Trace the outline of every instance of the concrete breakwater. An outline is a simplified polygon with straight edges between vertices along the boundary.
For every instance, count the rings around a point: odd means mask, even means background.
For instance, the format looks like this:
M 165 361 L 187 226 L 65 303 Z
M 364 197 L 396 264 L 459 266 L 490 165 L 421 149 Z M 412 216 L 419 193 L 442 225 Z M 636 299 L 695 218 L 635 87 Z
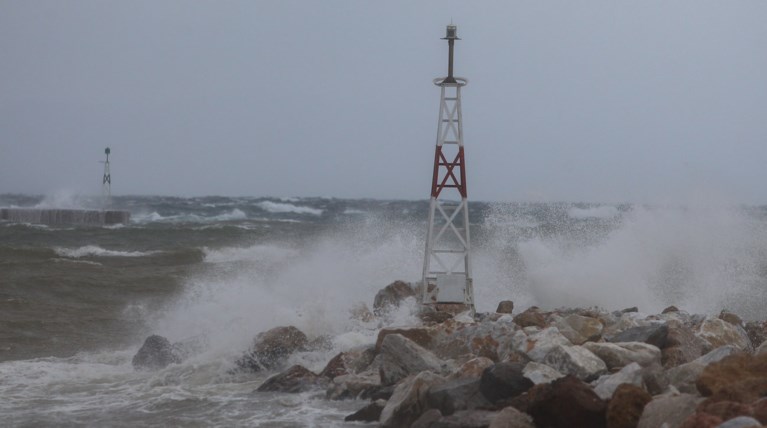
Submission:
M 31 223 L 51 225 L 95 225 L 93 226 L 120 224 L 127 224 L 130 220 L 130 212 L 117 210 L 95 210 L 73 209 L 51 209 L 29 208 L 0 208 L 0 220 L 16 222 Z

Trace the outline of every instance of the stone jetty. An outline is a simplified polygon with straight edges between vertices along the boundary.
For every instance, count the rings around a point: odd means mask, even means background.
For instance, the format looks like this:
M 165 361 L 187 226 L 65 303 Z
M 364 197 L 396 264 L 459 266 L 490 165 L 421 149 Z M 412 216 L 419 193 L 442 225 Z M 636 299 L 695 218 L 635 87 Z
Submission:
M 561 308 L 552 310 L 530 307 L 518 312 L 511 301 L 504 301 L 494 313 L 435 314 L 433 310 L 424 310 L 416 326 L 379 329 L 376 344 L 346 350 L 332 357 L 320 373 L 289 363 L 291 354 L 323 347 L 323 339 L 307 337 L 293 326 L 281 327 L 257 335 L 251 349 L 245 352 L 237 370 L 274 372 L 256 391 L 293 393 L 317 390 L 329 400 L 370 400 L 345 420 L 375 423 L 380 427 L 455 428 L 722 428 L 767 426 L 767 321 L 744 322 L 738 315 L 724 310 L 718 314 L 692 314 L 671 306 L 659 314 L 643 314 L 636 307 L 613 311 L 597 308 Z M 355 307 L 352 317 L 385 321 L 386 311 L 419 294 L 414 290 L 406 290 L 400 281 L 380 291 L 373 308 Z
M 122 224 L 127 224 L 130 220 L 130 212 L 117 210 L 95 210 L 73 209 L 50 209 L 28 208 L 0 208 L 0 220 L 16 222 L 52 225 L 87 225 L 96 226 Z

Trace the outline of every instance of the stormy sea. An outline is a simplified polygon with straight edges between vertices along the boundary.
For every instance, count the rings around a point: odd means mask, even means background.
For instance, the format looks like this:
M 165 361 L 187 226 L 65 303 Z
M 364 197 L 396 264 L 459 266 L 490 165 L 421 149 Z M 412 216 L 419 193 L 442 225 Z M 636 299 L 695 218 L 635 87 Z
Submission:
M 366 426 L 343 419 L 367 403 L 362 400 L 326 400 L 323 390 L 298 394 L 254 392 L 273 372 L 247 373 L 235 370 L 236 363 L 259 333 L 278 326 L 295 326 L 311 338 L 326 338 L 328 347 L 290 355 L 291 362 L 319 373 L 332 356 L 351 348 L 374 343 L 381 327 L 415 324 L 415 303 L 403 306 L 385 321 L 364 321 L 350 315 L 361 303 L 370 307 L 377 291 L 395 280 L 418 281 L 422 268 L 428 201 L 313 198 L 123 196 L 113 198 L 112 207 L 132 212 L 130 224 L 104 227 L 62 226 L 0 222 L 0 417 L 3 426 L 239 426 L 290 427 Z M 671 304 L 694 313 L 716 314 L 724 308 L 748 319 L 763 319 L 767 296 L 767 207 L 679 202 L 661 205 L 562 203 L 470 203 L 474 280 L 477 312 L 493 312 L 500 300 L 512 300 L 517 308 L 598 307 L 613 311 L 636 305 L 640 312 L 654 313 Z M 147 336 L 158 333 L 173 342 L 193 340 L 200 345 L 186 360 L 159 370 L 136 371 L 130 362 Z M 71 195 L 37 196 L 0 194 L 0 207 L 98 208 L 98 199 Z

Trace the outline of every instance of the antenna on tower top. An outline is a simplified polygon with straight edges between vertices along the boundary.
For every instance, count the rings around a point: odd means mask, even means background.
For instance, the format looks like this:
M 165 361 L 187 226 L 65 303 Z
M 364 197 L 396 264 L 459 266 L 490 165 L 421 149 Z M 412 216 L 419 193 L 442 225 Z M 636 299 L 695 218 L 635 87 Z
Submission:
M 446 31 L 446 36 L 441 40 L 448 40 L 449 49 L 448 70 L 448 76 L 441 83 L 457 83 L 453 75 L 454 44 L 455 40 L 461 40 L 457 36 L 457 26 L 452 24 L 452 18 L 451 20 L 451 24 L 447 26 Z

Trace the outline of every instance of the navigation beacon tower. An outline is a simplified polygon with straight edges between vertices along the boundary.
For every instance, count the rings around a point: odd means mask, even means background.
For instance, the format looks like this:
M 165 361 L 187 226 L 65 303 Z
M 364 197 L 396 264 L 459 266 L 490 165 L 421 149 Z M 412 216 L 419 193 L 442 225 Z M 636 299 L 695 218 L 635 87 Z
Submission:
M 111 151 L 108 146 L 105 150 L 106 159 L 104 163 L 104 170 L 102 184 L 102 204 L 103 208 L 107 208 L 111 203 L 111 179 L 109 159 L 109 155 Z
M 458 39 L 456 25 L 448 25 L 443 40 L 447 40 L 449 48 L 448 71 L 447 77 L 436 78 L 432 82 L 441 89 L 441 93 L 429 211 L 423 272 L 423 304 L 461 304 L 474 314 L 475 308 L 471 268 L 470 249 L 469 213 L 467 199 L 466 174 L 463 139 L 461 104 L 461 88 L 468 83 L 468 79 L 453 76 L 454 43 Z

